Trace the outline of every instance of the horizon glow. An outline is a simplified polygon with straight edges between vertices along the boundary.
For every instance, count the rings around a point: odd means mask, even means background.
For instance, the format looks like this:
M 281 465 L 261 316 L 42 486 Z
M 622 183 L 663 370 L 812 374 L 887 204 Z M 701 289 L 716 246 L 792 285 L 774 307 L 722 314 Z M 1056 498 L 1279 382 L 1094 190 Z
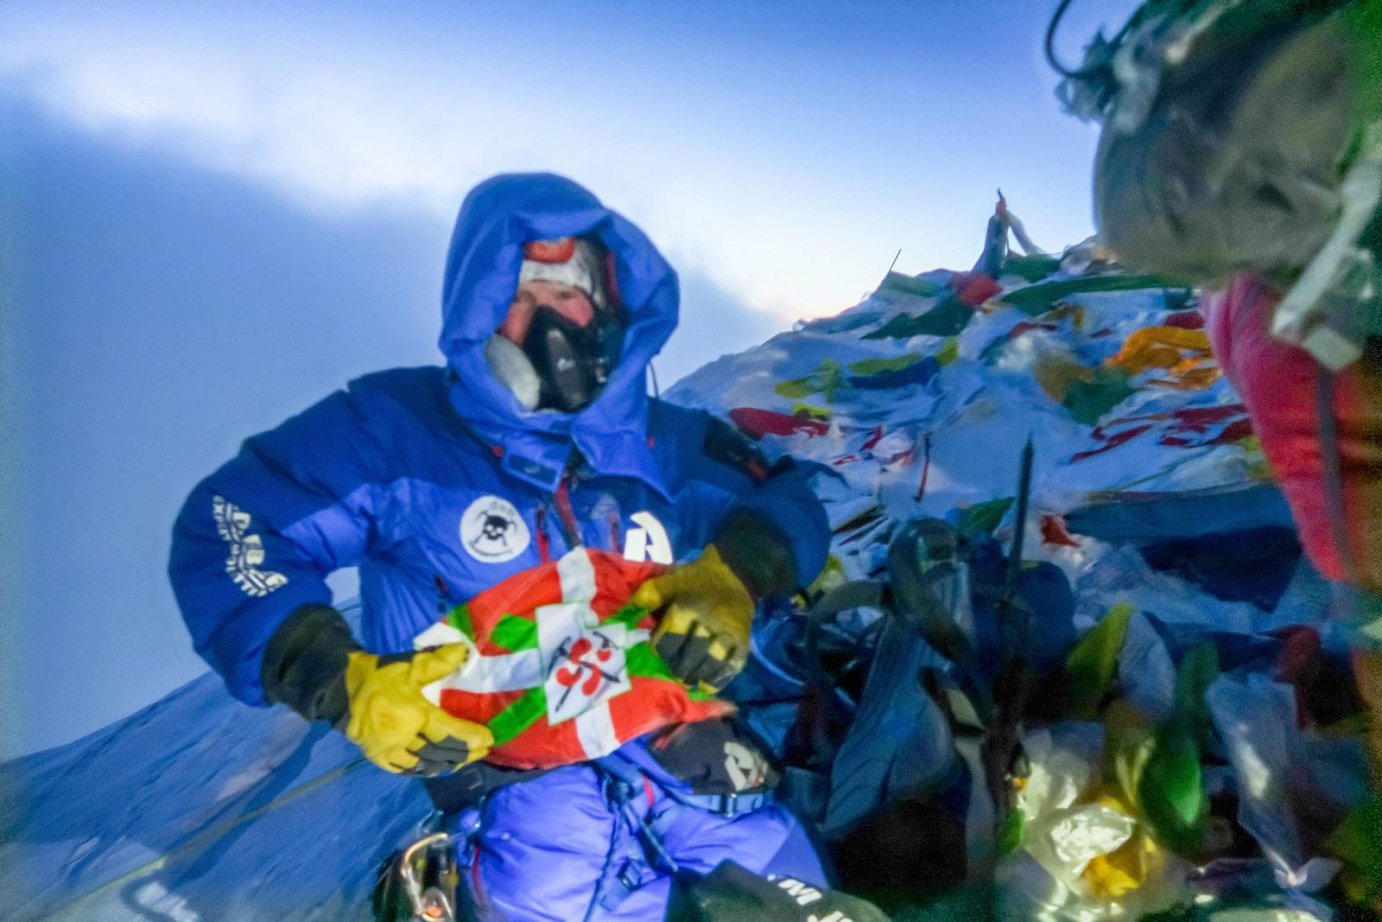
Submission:
M 329 213 L 385 203 L 411 208 L 439 223 L 448 222 L 468 187 L 496 171 L 550 169 L 575 178 L 646 228 L 676 265 L 699 268 L 748 305 L 788 320 L 833 314 L 859 301 L 901 249 L 898 269 L 965 268 L 974 260 L 999 185 L 1040 244 L 1056 250 L 1091 234 L 1087 190 L 1072 195 L 1066 176 L 1086 171 L 1093 131 L 1059 113 L 1031 34 L 1022 60 L 1014 57 L 1022 32 L 1005 20 L 984 23 L 995 60 L 968 60 L 962 41 L 975 27 L 966 6 L 941 1 L 922 13 L 900 5 L 805 4 L 795 26 L 764 7 L 697 5 L 675 42 L 668 37 L 678 18 L 653 5 L 612 2 L 586 5 L 422 5 L 395 16 L 361 7 L 337 16 L 324 6 L 173 9 L 126 3 L 85 11 L 80 23 L 65 9 L 20 4 L 0 45 L 0 83 L 78 127 L 120 144 L 170 150 L 201 166 L 255 178 L 310 209 Z M 1060 179 L 1061 195 L 1033 179 L 1035 165 Z M 536 16 L 551 27 L 525 41 L 522 25 Z M 898 22 L 918 27 L 916 36 L 898 35 Z M 620 54 L 589 55 L 599 46 L 615 46 Z

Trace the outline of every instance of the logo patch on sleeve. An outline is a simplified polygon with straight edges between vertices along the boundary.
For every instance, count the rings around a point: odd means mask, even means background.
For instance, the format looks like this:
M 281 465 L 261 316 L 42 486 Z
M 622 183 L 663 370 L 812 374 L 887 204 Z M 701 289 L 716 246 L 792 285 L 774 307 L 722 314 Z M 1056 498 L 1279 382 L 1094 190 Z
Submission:
M 634 513 L 631 518 L 635 525 L 625 536 L 623 555 L 626 559 L 639 562 L 646 561 L 668 565 L 674 562 L 673 549 L 666 530 L 660 521 L 647 510 Z
M 528 527 L 511 502 L 496 496 L 484 496 L 471 503 L 462 515 L 460 523 L 460 539 L 467 552 L 477 559 L 485 562 L 500 563 L 512 560 L 528 549 L 532 537 Z
M 251 516 L 219 495 L 213 497 L 213 516 L 219 536 L 231 546 L 225 569 L 239 588 L 251 597 L 263 597 L 289 582 L 284 574 L 259 568 L 266 556 L 261 537 L 249 531 Z

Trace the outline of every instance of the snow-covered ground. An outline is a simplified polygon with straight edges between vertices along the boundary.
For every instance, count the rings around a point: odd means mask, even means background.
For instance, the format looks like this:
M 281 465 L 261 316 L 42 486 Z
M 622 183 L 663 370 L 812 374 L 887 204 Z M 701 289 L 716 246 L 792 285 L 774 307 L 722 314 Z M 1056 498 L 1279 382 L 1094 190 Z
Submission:
M 1285 526 L 1280 504 L 1271 502 L 1265 466 L 1236 395 L 1201 348 L 1192 302 L 1183 291 L 1155 287 L 1103 290 L 1137 282 L 1099 263 L 1088 247 L 1072 249 L 1062 264 L 1027 260 L 1027 276 L 932 272 L 916 278 L 890 277 L 872 297 L 833 318 L 804 323 L 743 354 L 723 357 L 682 380 L 668 397 L 725 416 L 755 436 L 770 455 L 787 453 L 822 465 L 815 482 L 836 530 L 833 565 L 840 579 L 879 575 L 888 538 L 902 520 L 924 513 L 1011 539 L 1021 448 L 1030 438 L 1035 457 L 1025 556 L 1052 561 L 1070 577 L 1078 599 L 1073 628 L 1088 629 L 1121 601 L 1135 609 L 1121 656 L 1129 697 L 1154 718 L 1171 715 L 1175 664 L 1156 626 L 1183 625 L 1247 635 L 1292 623 L 1322 623 L 1324 609 L 1317 579 L 1302 569 L 1278 605 L 1221 599 L 1170 571 L 1156 571 L 1138 551 L 1068 530 L 1065 516 L 1092 522 L 1137 494 L 1176 494 L 1210 489 L 1194 514 L 1160 524 L 1162 538 L 1204 535 L 1238 514 L 1237 525 Z M 205 676 L 131 717 L 75 743 L 0 765 L 0 917 L 8 919 L 365 919 L 377 865 L 428 813 L 420 786 L 373 769 L 345 740 L 279 708 L 255 711 L 231 700 L 215 677 Z M 1275 749 L 1266 748 L 1251 726 L 1220 726 L 1232 768 L 1297 751 L 1289 687 L 1260 677 L 1224 679 L 1210 698 L 1225 710 L 1248 708 L 1284 728 Z M 1277 886 L 1298 889 L 1297 904 L 1327 916 L 1306 894 L 1334 869 L 1311 865 L 1292 822 L 1260 797 L 1249 802 Z M 1356 799 L 1361 791 L 1356 751 L 1335 758 L 1336 800 Z M 1282 783 L 1268 761 L 1254 777 L 1263 792 Z M 1247 509 L 1233 496 L 1269 497 Z

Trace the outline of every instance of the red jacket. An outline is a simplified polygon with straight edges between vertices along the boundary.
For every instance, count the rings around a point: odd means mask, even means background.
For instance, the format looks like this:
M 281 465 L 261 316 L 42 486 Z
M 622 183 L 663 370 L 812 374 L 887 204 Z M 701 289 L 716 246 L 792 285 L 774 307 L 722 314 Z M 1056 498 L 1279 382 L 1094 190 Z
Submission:
M 1242 396 L 1268 460 L 1290 504 L 1306 552 L 1324 575 L 1333 580 L 1348 580 L 1350 560 L 1358 583 L 1374 592 L 1382 592 L 1382 343 L 1372 339 L 1361 359 L 1335 376 L 1332 412 L 1335 420 L 1348 553 L 1346 558 L 1337 546 L 1326 480 L 1318 403 L 1319 378 L 1325 371 L 1303 348 L 1273 338 L 1269 332 L 1270 316 L 1281 295 L 1256 277 L 1244 274 L 1234 277 L 1225 290 L 1204 299 L 1206 327 L 1220 364 Z

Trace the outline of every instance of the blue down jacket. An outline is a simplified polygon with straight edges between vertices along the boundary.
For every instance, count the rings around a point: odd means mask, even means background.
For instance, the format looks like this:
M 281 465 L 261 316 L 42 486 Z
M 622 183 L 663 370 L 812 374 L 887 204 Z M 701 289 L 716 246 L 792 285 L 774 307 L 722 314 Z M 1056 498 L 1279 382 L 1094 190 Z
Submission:
M 789 536 L 799 575 L 809 580 L 824 564 L 829 535 L 825 516 L 800 470 L 788 467 L 765 479 L 705 452 L 712 417 L 653 399 L 645 394 L 644 370 L 675 327 L 678 308 L 677 276 L 641 231 L 570 180 L 547 174 L 497 176 L 474 189 L 461 207 L 446 263 L 440 344 L 447 366 L 389 370 L 361 378 L 273 430 L 247 439 L 238 455 L 195 488 L 176 522 L 170 564 L 171 581 L 197 650 L 245 703 L 265 704 L 259 673 L 265 643 L 294 608 L 332 600 L 324 578 L 338 568 L 358 565 L 363 606 L 359 640 L 375 653 L 410 650 L 413 637 L 454 606 L 514 573 L 559 556 L 576 543 L 667 563 L 703 548 L 727 513 L 737 508 L 753 511 Z M 525 241 L 596 234 L 615 258 L 618 294 L 628 314 L 621 361 L 599 397 L 578 414 L 525 410 L 488 368 L 483 346 L 505 316 L 516 286 Z M 585 461 L 568 472 L 573 448 Z

